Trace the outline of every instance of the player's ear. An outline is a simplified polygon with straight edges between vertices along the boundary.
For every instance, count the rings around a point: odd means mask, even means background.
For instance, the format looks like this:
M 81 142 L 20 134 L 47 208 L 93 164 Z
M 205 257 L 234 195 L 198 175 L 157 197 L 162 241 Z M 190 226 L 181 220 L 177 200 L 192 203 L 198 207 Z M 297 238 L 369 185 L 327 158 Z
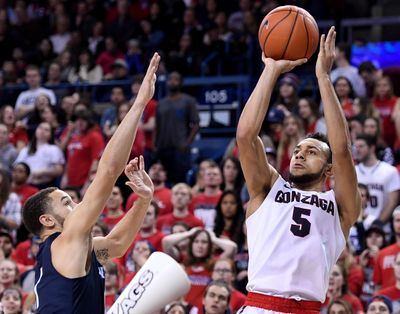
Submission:
M 51 215 L 47 214 L 44 214 L 39 217 L 40 224 L 41 223 L 43 226 L 48 227 L 53 227 L 55 225 L 55 221 L 53 217 Z

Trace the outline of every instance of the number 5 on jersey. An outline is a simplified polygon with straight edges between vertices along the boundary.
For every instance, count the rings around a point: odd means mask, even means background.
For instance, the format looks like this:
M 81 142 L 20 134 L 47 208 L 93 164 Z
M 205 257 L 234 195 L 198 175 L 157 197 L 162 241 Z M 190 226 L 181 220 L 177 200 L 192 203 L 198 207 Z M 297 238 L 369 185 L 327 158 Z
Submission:
M 292 219 L 297 224 L 292 224 L 290 229 L 292 233 L 296 236 L 300 237 L 304 237 L 308 235 L 310 232 L 311 224 L 312 223 L 302 216 L 310 216 L 312 210 L 298 207 L 294 207 Z

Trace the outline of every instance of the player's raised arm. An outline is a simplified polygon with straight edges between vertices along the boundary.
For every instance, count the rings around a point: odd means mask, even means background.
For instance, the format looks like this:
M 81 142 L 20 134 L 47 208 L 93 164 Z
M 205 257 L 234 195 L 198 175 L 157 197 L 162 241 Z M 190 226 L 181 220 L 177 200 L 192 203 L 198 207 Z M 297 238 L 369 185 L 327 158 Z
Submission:
M 104 207 L 107 200 L 117 179 L 124 169 L 127 163 L 135 137 L 138 125 L 144 109 L 146 105 L 153 96 L 155 89 L 156 73 L 160 59 L 159 55 L 155 53 L 151 60 L 142 84 L 135 100 L 132 106 L 126 116 L 118 127 L 105 149 L 100 160 L 97 172 L 94 180 L 87 190 L 81 203 L 77 205 L 65 221 L 62 235 L 69 238 L 80 237 L 84 236 L 90 233 L 92 227 L 95 223 Z
M 280 74 L 289 71 L 298 65 L 305 63 L 306 59 L 294 61 L 281 60 L 277 61 L 263 56 L 263 60 L 265 67 L 255 87 L 244 108 L 239 121 L 237 129 L 236 138 L 238 144 L 240 161 L 248 188 L 251 200 L 259 197 L 263 199 L 275 180 L 277 179 L 278 173 L 268 163 L 266 156 L 264 147 L 261 140 L 258 136 L 264 119 L 268 109 L 271 96 L 274 86 Z M 251 214 L 253 210 L 251 205 L 248 209 L 247 215 Z
M 350 228 L 357 219 L 361 208 L 360 202 L 360 198 L 357 186 L 357 178 L 351 154 L 351 141 L 347 123 L 342 109 L 329 76 L 334 61 L 335 53 L 335 43 L 336 33 L 333 26 L 329 31 L 327 36 L 323 35 L 321 36 L 319 53 L 316 68 L 316 74 L 323 104 L 324 114 L 327 126 L 328 138 L 332 152 L 333 170 L 335 181 L 335 193 L 340 213 L 342 228 L 347 237 Z

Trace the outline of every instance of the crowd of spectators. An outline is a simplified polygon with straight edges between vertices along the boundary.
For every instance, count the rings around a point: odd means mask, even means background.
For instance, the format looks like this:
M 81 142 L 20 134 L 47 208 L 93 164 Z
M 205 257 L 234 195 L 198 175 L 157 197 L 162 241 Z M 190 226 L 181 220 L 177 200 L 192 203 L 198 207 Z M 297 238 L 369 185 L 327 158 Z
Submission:
M 282 3 L 278 1 L 216 1 L 94 1 L 16 1 L 12 5 L 0 0 L 0 87 L 13 87 L 25 82 L 26 90 L 1 101 L 0 113 L 0 301 L 7 313 L 29 313 L 35 309 L 33 268 L 40 240 L 28 234 L 21 222 L 21 207 L 29 196 L 47 186 L 57 186 L 66 191 L 78 203 L 96 174 L 97 163 L 104 147 L 131 106 L 140 86 L 143 72 L 150 55 L 157 50 L 162 54 L 161 73 L 168 74 L 165 98 L 153 100 L 147 105 L 132 150 L 132 156 L 144 155 L 148 172 L 155 186 L 154 198 L 139 232 L 127 254 L 106 267 L 106 304 L 108 309 L 153 251 L 164 251 L 184 265 L 192 284 L 190 292 L 183 298 L 166 307 L 164 313 L 235 313 L 243 305 L 246 292 L 248 256 L 246 237 L 245 212 L 248 195 L 238 159 L 238 150 L 233 137 L 222 160 L 203 159 L 193 166 L 190 147 L 200 127 L 196 98 L 182 91 L 185 76 L 204 74 L 252 72 L 243 61 L 253 56 L 260 60 L 257 38 L 258 22 L 267 12 Z M 400 213 L 399 199 L 400 101 L 395 94 L 399 80 L 393 79 L 396 72 L 380 69 L 368 61 L 356 68 L 351 65 L 347 45 L 338 44 L 336 66 L 331 78 L 349 124 L 360 190 L 363 200 L 363 210 L 348 239 L 348 245 L 331 273 L 327 297 L 321 313 L 371 313 L 369 307 L 386 306 L 390 312 L 400 313 Z M 299 91 L 301 80 L 295 73 L 288 73 L 280 79 L 261 137 L 270 163 L 287 179 L 291 154 L 298 141 L 311 132 L 327 133 L 318 98 L 304 97 Z M 93 228 L 93 236 L 106 235 L 132 205 L 136 198 L 126 186 L 123 174 L 115 186 L 99 221 Z M 132 82 L 129 91 L 117 85 L 112 87 L 107 103 L 95 107 L 92 99 L 65 84 L 55 89 L 62 83 L 115 81 L 128 79 Z M 362 10 L 343 13 L 341 6 L 322 1 L 284 1 L 305 6 L 316 18 L 330 15 L 362 14 Z M 196 176 L 190 179 L 187 175 L 189 169 L 196 169 Z M 335 185 L 333 176 L 327 184 L 327 190 Z M 201 62 L 210 59 L 205 69 Z

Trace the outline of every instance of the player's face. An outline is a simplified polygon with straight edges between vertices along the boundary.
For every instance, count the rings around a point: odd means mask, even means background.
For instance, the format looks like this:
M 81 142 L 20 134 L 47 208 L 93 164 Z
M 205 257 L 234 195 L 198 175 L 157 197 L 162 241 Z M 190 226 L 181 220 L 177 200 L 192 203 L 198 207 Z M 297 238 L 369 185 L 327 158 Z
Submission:
M 234 278 L 232 269 L 231 265 L 228 261 L 224 260 L 222 260 L 216 262 L 214 267 L 213 270 L 212 276 L 212 280 L 221 280 L 229 284 L 231 284 L 232 283 Z
M 335 303 L 335 304 L 332 305 L 328 314 L 347 314 L 346 309 L 343 305 Z
M 50 207 L 51 205 L 52 211 L 48 214 L 51 215 L 57 221 L 60 226 L 63 226 L 64 221 L 66 217 L 70 214 L 77 204 L 73 202 L 70 196 L 65 192 L 61 190 L 56 190 L 49 194 L 49 196 L 52 201 Z
M 225 195 L 221 203 L 221 207 L 222 215 L 226 218 L 233 218 L 237 211 L 237 204 L 236 199 L 232 194 L 228 194 L 226 195 Z
M 210 244 L 207 235 L 206 236 L 205 232 L 202 232 L 197 235 L 192 244 L 192 252 L 194 257 L 198 258 L 202 258 L 206 256 L 208 252 L 209 246 Z
M 222 314 L 225 312 L 228 307 L 229 292 L 223 287 L 215 286 L 211 286 L 208 290 L 204 298 L 203 297 L 203 302 L 205 310 L 205 314 Z
M 309 138 L 301 141 L 296 147 L 293 153 L 290 164 L 290 181 L 296 184 L 307 184 L 321 180 L 323 178 L 329 164 L 327 162 L 327 156 L 329 149 L 328 145 L 318 140 Z
M 369 305 L 367 310 L 367 314 L 390 314 L 389 310 L 385 303 L 382 301 L 374 301 Z

